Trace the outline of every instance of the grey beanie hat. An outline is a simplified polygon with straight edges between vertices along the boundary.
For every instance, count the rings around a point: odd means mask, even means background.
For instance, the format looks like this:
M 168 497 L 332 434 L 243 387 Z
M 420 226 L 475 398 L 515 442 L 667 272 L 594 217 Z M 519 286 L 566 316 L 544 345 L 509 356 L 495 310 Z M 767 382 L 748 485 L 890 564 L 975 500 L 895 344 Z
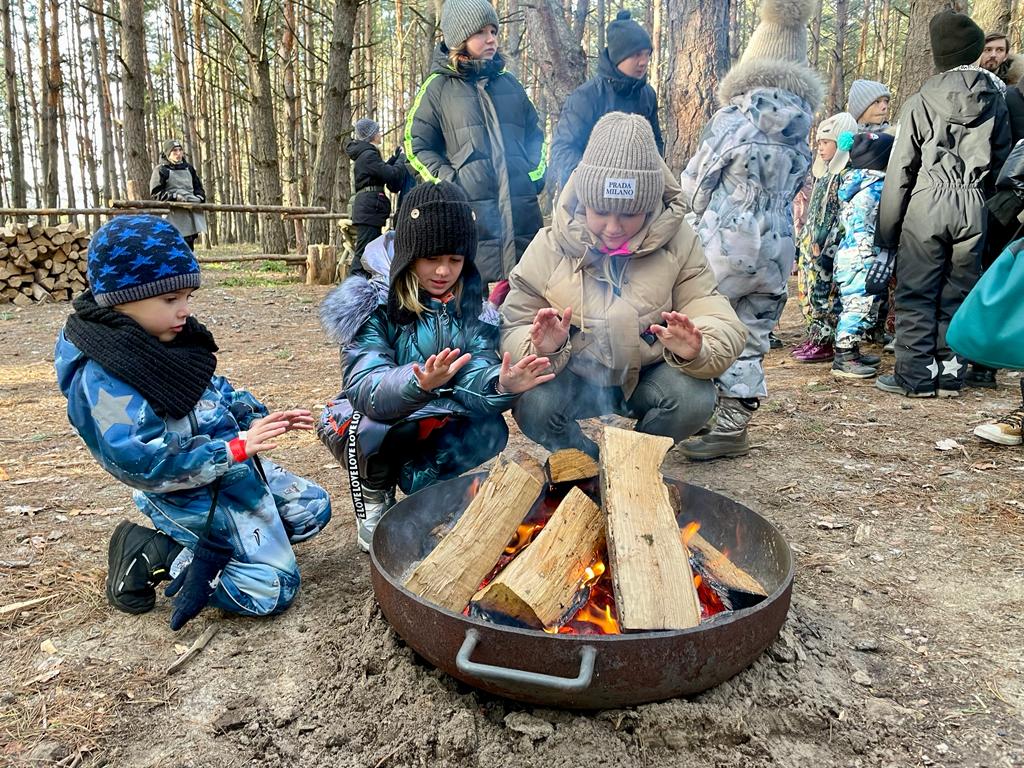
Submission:
M 354 124 L 354 139 L 358 141 L 368 141 L 381 132 L 379 124 L 370 118 L 361 118 Z
M 445 45 L 451 51 L 457 49 L 471 36 L 489 24 L 499 27 L 499 20 L 495 8 L 486 0 L 445 0 L 441 14 L 440 25 Z
M 665 184 L 662 163 L 650 124 L 646 118 L 639 115 L 612 111 L 603 117 L 595 125 L 581 160 L 573 174 L 577 196 L 584 206 L 597 211 L 630 214 L 655 212 L 661 203 Z
M 772 59 L 807 64 L 807 24 L 813 13 L 814 8 L 811 0 L 763 0 L 760 10 L 760 21 L 751 36 L 740 60 L 744 62 L 756 59 Z
M 882 83 L 870 80 L 858 79 L 851 85 L 847 102 L 847 111 L 859 122 L 860 118 L 870 105 L 880 98 L 891 97 L 890 90 Z
M 164 156 L 167 156 L 173 149 L 178 148 L 183 148 L 181 141 L 177 139 L 173 139 L 163 142 L 162 149 Z

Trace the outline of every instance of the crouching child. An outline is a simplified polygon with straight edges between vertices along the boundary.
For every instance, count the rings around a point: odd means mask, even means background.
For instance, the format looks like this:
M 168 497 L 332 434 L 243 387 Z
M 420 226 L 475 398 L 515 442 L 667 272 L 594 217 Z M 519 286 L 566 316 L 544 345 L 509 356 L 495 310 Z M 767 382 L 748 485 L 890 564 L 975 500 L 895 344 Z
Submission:
M 357 544 L 367 552 L 378 520 L 395 501 L 396 486 L 408 494 L 457 475 L 497 455 L 507 443 L 508 431 L 502 412 L 512 407 L 517 395 L 553 378 L 547 358 L 529 355 L 513 366 L 507 354 L 502 361 L 497 354 L 497 313 L 483 310 L 483 283 L 474 262 L 477 243 L 476 219 L 464 192 L 450 182 L 420 184 L 410 192 L 398 215 L 390 265 L 378 263 L 387 239 L 372 243 L 363 262 L 372 277 L 353 276 L 329 295 L 321 309 L 321 320 L 330 338 L 341 346 L 343 392 L 323 411 L 316 431 L 348 473 L 357 524 Z
M 117 479 L 134 489 L 134 502 L 157 530 L 124 521 L 116 527 L 109 545 L 106 595 L 112 606 L 137 615 L 155 607 L 155 584 L 173 578 L 164 594 L 175 597 L 170 628 L 177 630 L 208 605 L 249 616 L 272 615 L 287 609 L 299 589 L 300 575 L 291 545 L 317 534 L 331 518 L 330 500 L 324 489 L 258 456 L 286 431 L 313 428 L 313 416 L 305 409 L 271 413 L 247 391 L 235 390 L 225 378 L 215 375 L 217 347 L 210 332 L 191 315 L 190 298 L 200 283 L 199 265 L 174 226 L 150 215 L 117 217 L 95 233 L 88 252 L 89 289 L 74 300 L 74 311 L 56 340 L 55 361 L 59 385 L 68 402 L 68 418 L 96 460 Z

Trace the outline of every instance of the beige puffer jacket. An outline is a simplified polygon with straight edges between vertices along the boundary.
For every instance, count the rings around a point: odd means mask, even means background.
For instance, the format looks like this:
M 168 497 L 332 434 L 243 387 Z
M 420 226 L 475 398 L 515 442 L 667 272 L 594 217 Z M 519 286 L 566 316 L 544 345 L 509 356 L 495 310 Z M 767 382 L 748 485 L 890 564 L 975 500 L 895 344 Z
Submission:
M 627 258 L 620 276 L 612 276 L 606 266 L 610 258 L 596 249 L 596 239 L 586 227 L 584 211 L 576 196 L 574 178 L 570 177 L 554 211 L 553 225 L 540 230 L 509 277 L 511 289 L 502 307 L 502 349 L 517 359 L 534 352 L 529 331 L 537 311 L 543 308 L 573 309 L 570 341 L 550 357 L 556 374 L 568 365 L 571 371 L 601 386 L 620 386 L 628 399 L 636 387 L 641 369 L 663 360 L 696 378 L 711 379 L 721 374 L 741 354 L 747 331 L 724 296 L 720 295 L 696 234 L 684 220 L 684 207 L 679 184 L 668 167 L 663 165 L 665 179 L 664 210 L 652 217 L 628 246 L 634 255 Z M 659 340 L 650 345 L 640 335 L 653 324 L 662 323 L 661 312 L 676 310 L 689 316 L 703 333 L 703 347 L 696 358 L 687 362 L 665 349 Z

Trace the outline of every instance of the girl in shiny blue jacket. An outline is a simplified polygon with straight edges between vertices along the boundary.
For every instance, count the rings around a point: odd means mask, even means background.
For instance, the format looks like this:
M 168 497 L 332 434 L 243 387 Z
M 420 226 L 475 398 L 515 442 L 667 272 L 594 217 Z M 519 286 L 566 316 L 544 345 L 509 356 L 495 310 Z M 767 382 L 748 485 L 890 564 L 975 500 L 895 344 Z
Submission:
M 377 520 L 394 501 L 395 485 L 407 494 L 460 474 L 497 455 L 505 446 L 509 432 L 502 413 L 513 405 L 518 394 L 552 379 L 548 359 L 530 355 L 513 365 L 496 354 L 498 314 L 491 308 L 483 311 L 482 281 L 474 263 L 477 236 L 473 212 L 463 191 L 450 182 L 420 184 L 410 192 L 398 215 L 393 245 L 394 255 L 388 267 L 385 237 L 371 244 L 364 253 L 364 267 L 374 273 L 370 279 L 351 277 L 329 295 L 320 312 L 325 331 L 341 348 L 343 390 L 321 415 L 317 433 L 349 474 L 360 549 L 368 551 Z

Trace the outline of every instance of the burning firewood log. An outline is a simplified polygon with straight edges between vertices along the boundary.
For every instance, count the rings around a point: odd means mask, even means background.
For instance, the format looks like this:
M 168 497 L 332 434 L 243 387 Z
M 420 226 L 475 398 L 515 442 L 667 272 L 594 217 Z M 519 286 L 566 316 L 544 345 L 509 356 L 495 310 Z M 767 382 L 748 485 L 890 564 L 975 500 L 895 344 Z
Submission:
M 490 571 L 541 493 L 542 483 L 517 464 L 500 455 L 495 462 L 488 477 L 452 529 L 420 563 L 405 583 L 407 589 L 436 604 L 457 612 L 464 609 L 484 578 Z
M 548 458 L 545 465 L 545 471 L 548 481 L 553 485 L 596 478 L 599 474 L 599 468 L 597 462 L 584 452 L 577 449 L 564 449 L 551 454 Z
M 579 606 L 573 604 L 584 588 L 587 579 L 586 570 L 597 559 L 605 538 L 601 509 L 579 488 L 574 487 L 565 497 L 536 539 L 491 582 L 473 597 L 473 606 L 491 614 L 501 614 L 532 628 L 552 628 Z
M 674 441 L 670 438 L 606 427 L 602 435 L 600 473 L 602 497 L 605 513 L 607 542 L 619 619 L 623 631 L 636 630 L 684 629 L 699 625 L 701 613 L 687 550 L 681 539 L 673 508 L 659 469 Z

